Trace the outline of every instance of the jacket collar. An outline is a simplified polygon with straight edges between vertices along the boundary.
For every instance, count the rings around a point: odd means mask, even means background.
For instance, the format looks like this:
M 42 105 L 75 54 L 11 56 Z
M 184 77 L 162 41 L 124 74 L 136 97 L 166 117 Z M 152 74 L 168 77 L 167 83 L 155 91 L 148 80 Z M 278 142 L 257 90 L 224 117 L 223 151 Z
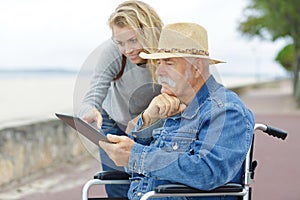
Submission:
M 211 94 L 215 92 L 218 87 L 220 87 L 220 84 L 218 83 L 217 82 L 213 76 L 211 75 L 205 83 L 197 93 L 196 95 L 192 101 L 188 106 L 181 116 L 185 118 L 190 119 L 194 117 L 198 112 L 201 107 L 202 107 L 204 103 L 211 95 Z

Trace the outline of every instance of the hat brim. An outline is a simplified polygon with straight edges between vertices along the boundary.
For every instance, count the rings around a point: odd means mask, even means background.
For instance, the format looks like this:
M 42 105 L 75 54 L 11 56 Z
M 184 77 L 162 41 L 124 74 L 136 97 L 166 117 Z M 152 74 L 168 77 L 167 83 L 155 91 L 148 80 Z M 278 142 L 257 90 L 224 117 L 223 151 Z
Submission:
M 154 53 L 148 54 L 144 52 L 142 52 L 138 55 L 143 59 L 163 59 L 177 57 L 185 57 L 202 58 L 207 59 L 209 60 L 209 64 L 212 64 L 225 63 L 224 61 L 220 61 L 220 60 L 213 59 L 207 56 L 191 54 L 177 53 Z

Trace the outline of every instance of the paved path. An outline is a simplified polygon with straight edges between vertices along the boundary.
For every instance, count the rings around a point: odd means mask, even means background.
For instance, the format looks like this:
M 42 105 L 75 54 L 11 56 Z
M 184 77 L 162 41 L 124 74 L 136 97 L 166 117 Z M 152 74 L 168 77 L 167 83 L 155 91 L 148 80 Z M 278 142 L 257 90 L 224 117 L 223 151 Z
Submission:
M 271 85 L 270 87 L 253 90 L 241 95 L 241 97 L 250 109 L 254 110 L 256 121 L 275 126 L 285 130 L 289 133 L 285 141 L 280 140 L 268 136 L 261 132 L 257 132 L 255 140 L 255 144 L 254 159 L 258 160 L 258 165 L 255 176 L 255 181 L 253 185 L 253 200 L 284 200 L 299 200 L 300 198 L 299 184 L 300 174 L 300 162 L 299 158 L 300 148 L 300 109 L 297 109 L 295 103 L 291 97 L 291 82 L 284 82 L 277 86 Z
M 81 192 L 83 184 L 87 181 L 93 177 L 94 173 L 101 169 L 99 164 L 97 160 L 92 158 L 92 157 L 80 162 L 70 163 L 64 163 L 41 172 L 25 179 L 18 183 L 14 183 L 1 190 L 0 195 L 0 199 L 3 200 L 59 200 L 72 200 L 81 199 Z M 91 195 L 97 196 L 98 195 L 106 195 L 103 187 L 98 186 L 91 189 Z
M 261 122 L 282 128 L 289 132 L 288 138 L 284 141 L 269 137 L 263 133 L 256 134 L 254 158 L 259 162 L 255 177 L 255 182 L 253 186 L 254 191 L 253 196 L 253 200 L 265 200 L 269 199 L 276 200 L 296 200 L 300 199 L 299 183 L 300 175 L 300 160 L 298 159 L 300 151 L 300 135 L 299 131 L 300 115 L 300 110 L 296 108 L 291 96 L 290 83 L 286 82 L 277 86 L 271 86 L 266 88 L 250 90 L 245 93 L 240 95 L 244 102 L 254 111 L 257 122 Z M 15 184 L 1 190 L 0 195 L 0 199 L 7 200 L 11 199 L 34 200 L 50 200 L 81 199 L 81 192 L 83 184 L 92 177 L 94 173 L 100 169 L 98 161 L 91 157 L 84 161 L 76 163 L 69 163 L 54 167 L 48 170 L 28 178 L 23 182 Z M 103 187 L 96 187 L 91 189 L 92 196 L 99 195 L 105 195 Z
M 293 115 L 257 114 L 256 120 L 279 127 L 289 132 L 289 135 L 285 141 L 280 140 L 267 136 L 263 133 L 256 134 L 255 143 L 254 159 L 258 161 L 258 165 L 255 176 L 253 200 L 265 200 L 269 199 L 276 200 L 299 200 L 300 198 L 299 184 L 300 174 L 300 162 L 299 158 L 300 148 L 300 138 L 299 129 L 300 115 Z

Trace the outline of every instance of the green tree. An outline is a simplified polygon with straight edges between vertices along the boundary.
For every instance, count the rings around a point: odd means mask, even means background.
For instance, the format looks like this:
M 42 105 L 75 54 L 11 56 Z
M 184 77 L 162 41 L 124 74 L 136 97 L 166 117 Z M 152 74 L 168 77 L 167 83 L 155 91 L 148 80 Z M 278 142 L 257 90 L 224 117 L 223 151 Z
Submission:
M 277 55 L 275 59 L 278 62 L 289 72 L 292 72 L 293 68 L 294 54 L 294 45 L 292 44 L 288 44 L 281 50 L 280 51 Z
M 256 37 L 269 40 L 274 41 L 280 38 L 286 38 L 292 41 L 294 49 L 294 56 L 292 65 L 293 83 L 293 93 L 296 100 L 300 107 L 300 82 L 299 78 L 300 62 L 300 0 L 250 0 L 249 5 L 245 8 L 244 13 L 244 17 L 241 21 L 239 25 L 238 29 L 242 34 L 251 37 L 249 38 Z

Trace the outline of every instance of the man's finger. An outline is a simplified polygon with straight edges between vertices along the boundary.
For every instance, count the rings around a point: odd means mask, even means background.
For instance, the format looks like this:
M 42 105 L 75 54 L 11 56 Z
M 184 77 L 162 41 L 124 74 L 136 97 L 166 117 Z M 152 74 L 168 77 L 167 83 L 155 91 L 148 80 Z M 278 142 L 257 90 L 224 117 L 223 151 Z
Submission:
M 121 141 L 121 137 L 116 135 L 108 134 L 107 137 L 108 141 L 112 142 L 113 143 L 119 143 Z
M 186 108 L 187 106 L 185 104 L 181 103 L 179 106 L 179 112 L 183 112 Z

